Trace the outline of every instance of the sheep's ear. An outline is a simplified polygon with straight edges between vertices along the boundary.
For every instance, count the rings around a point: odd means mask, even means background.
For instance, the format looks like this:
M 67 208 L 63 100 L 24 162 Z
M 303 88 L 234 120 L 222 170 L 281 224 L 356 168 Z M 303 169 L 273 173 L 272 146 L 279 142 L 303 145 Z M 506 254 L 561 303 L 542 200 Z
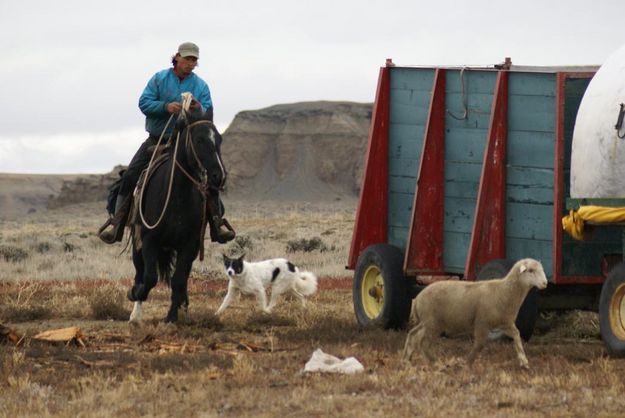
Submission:
M 523 273 L 524 272 L 528 269 L 527 268 L 526 264 L 521 264 L 520 268 L 519 273 Z

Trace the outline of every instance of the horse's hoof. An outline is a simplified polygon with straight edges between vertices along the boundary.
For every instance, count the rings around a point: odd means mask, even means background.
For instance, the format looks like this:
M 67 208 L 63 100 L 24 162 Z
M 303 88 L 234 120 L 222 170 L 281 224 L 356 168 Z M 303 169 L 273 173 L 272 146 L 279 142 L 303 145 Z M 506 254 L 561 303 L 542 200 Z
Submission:
M 143 321 L 142 315 L 137 315 L 133 312 L 130 317 L 128 321 L 130 324 L 135 325 L 140 325 Z
M 176 316 L 170 315 L 169 314 L 164 318 L 163 322 L 166 324 L 175 324 L 177 321 L 178 319 L 176 314 Z

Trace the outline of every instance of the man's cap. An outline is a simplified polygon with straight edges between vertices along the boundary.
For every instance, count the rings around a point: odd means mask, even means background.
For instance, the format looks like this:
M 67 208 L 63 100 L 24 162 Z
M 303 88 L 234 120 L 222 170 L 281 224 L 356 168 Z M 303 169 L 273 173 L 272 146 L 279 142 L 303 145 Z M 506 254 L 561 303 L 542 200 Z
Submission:
M 197 58 L 199 58 L 199 49 L 197 45 L 191 42 L 186 42 L 179 45 L 178 52 L 182 57 L 187 57 L 191 56 Z

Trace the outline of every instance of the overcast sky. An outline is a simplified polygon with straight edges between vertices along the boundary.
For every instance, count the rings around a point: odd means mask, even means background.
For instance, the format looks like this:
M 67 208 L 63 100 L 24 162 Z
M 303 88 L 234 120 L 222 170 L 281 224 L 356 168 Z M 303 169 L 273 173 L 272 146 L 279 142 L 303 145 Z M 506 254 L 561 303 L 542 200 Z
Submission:
M 200 64 L 195 72 L 207 81 L 214 99 L 216 124 L 224 132 L 238 111 L 257 109 L 281 103 L 321 100 L 373 101 L 379 68 L 388 57 L 401 65 L 493 65 L 508 55 L 518 65 L 600 64 L 625 42 L 623 0 L 553 0 L 493 1 L 489 0 L 379 1 L 349 0 L 179 1 L 142 0 L 72 1 L 0 1 L 0 172 L 35 173 L 105 173 L 118 164 L 127 164 L 145 137 L 144 118 L 137 106 L 138 99 L 150 76 L 168 66 L 180 42 L 192 41 L 200 45 Z

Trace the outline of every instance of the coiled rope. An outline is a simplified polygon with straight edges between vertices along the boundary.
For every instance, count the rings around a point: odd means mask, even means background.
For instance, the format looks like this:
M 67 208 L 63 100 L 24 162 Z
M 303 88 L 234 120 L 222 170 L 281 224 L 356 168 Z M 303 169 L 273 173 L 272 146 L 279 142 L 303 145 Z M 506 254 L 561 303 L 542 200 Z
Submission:
M 174 115 L 171 114 L 160 136 L 147 168 L 145 178 L 144 185 L 141 189 L 141 192 L 139 198 L 139 213 L 142 223 L 147 229 L 152 230 L 159 226 L 162 221 L 170 200 L 173 182 L 173 178 L 176 165 L 176 159 L 180 136 L 180 132 L 177 132 L 176 142 L 173 155 L 168 185 L 168 189 L 165 203 L 158 219 L 155 223 L 151 225 L 146 221 L 143 210 L 143 198 L 146 187 L 145 187 L 150 177 L 156 152 Z M 186 112 L 188 111 L 193 100 L 193 95 L 189 92 L 184 92 L 182 95 L 182 108 L 180 117 L 186 118 Z M 171 140 L 171 135 L 169 139 Z M 136 194 L 137 189 L 135 189 Z

